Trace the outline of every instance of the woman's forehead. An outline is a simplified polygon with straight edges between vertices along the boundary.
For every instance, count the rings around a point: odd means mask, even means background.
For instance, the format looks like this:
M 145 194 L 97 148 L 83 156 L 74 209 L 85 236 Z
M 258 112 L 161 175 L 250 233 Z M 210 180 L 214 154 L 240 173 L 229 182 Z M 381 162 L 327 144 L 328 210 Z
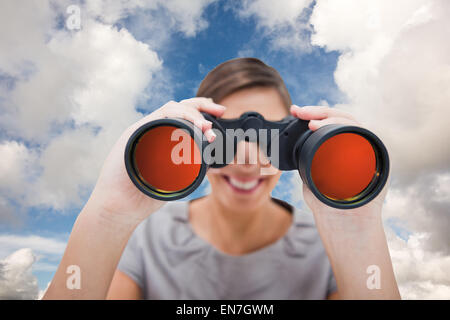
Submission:
M 250 111 L 255 111 L 261 114 L 268 120 L 280 120 L 289 114 L 289 110 L 284 104 L 277 90 L 269 87 L 257 87 L 253 88 L 245 89 L 236 92 L 222 99 L 219 103 L 227 107 L 227 108 L 222 118 L 229 118 L 227 119 L 237 118 L 244 113 Z

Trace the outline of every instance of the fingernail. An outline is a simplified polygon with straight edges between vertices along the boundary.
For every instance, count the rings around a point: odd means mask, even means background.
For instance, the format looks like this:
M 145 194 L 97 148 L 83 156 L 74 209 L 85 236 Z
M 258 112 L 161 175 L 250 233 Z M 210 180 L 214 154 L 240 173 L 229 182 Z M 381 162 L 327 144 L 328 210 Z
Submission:
M 310 129 L 311 127 L 315 127 L 315 128 L 319 126 L 319 122 L 321 121 L 317 120 L 310 120 L 309 125 Z
M 293 110 L 294 112 L 298 112 L 302 111 L 302 107 L 296 105 L 292 105 L 294 106 Z
M 213 104 L 223 110 L 227 109 L 226 108 L 225 106 L 218 104 L 215 103 Z
M 216 135 L 212 129 L 209 129 L 205 131 L 205 135 L 207 138 L 209 142 L 215 141 L 214 140 L 216 137 Z

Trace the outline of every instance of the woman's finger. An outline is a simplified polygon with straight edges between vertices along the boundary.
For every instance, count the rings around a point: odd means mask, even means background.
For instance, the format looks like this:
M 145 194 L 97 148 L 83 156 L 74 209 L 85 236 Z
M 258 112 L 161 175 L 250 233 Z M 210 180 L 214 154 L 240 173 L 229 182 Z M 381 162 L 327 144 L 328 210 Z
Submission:
M 360 126 L 360 124 L 352 119 L 340 117 L 332 117 L 321 120 L 311 120 L 308 125 L 310 130 L 314 131 L 318 129 L 323 126 L 330 124 L 340 124 L 349 125 Z
M 303 120 L 320 120 L 325 119 L 330 117 L 334 117 L 347 118 L 356 121 L 353 116 L 346 112 L 338 109 L 322 106 L 307 106 L 301 107 L 294 105 L 292 105 L 290 110 L 291 114 Z
M 216 135 L 212 129 L 212 123 L 204 118 L 202 114 L 195 108 L 189 105 L 179 103 L 175 102 L 171 102 L 166 105 L 163 113 L 165 117 L 176 117 L 184 119 L 189 121 L 201 129 L 208 141 L 211 142 L 215 139 Z
M 182 100 L 178 103 L 189 105 L 197 109 L 197 110 L 205 112 L 213 115 L 217 117 L 221 117 L 226 109 L 226 107 L 222 105 L 214 103 L 212 99 L 211 98 L 199 97 L 188 99 Z

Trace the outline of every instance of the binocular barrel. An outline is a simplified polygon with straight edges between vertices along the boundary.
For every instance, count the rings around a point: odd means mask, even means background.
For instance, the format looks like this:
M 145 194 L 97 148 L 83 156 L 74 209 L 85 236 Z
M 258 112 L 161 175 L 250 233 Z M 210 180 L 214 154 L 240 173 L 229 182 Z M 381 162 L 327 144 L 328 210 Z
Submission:
M 298 170 L 302 180 L 319 200 L 332 207 L 346 209 L 359 207 L 369 202 L 377 196 L 383 188 L 389 175 L 389 158 L 386 148 L 378 137 L 368 130 L 360 127 L 333 124 L 324 126 L 313 132 L 308 129 L 308 122 L 291 116 L 279 121 L 267 121 L 257 112 L 247 112 L 238 119 L 218 119 L 210 115 L 204 114 L 205 118 L 213 122 L 213 129 L 219 134 L 212 144 L 208 142 L 200 129 L 190 122 L 183 119 L 173 118 L 158 119 L 145 124 L 136 130 L 129 139 L 125 152 L 125 165 L 130 178 L 137 188 L 147 195 L 156 199 L 168 201 L 184 198 L 195 190 L 201 184 L 209 167 L 223 167 L 235 160 L 236 146 L 240 139 L 230 135 L 229 130 L 243 130 L 254 129 L 265 133 L 253 139 L 245 137 L 246 141 L 257 142 L 260 148 L 269 148 L 271 151 L 263 150 L 273 165 L 280 170 Z

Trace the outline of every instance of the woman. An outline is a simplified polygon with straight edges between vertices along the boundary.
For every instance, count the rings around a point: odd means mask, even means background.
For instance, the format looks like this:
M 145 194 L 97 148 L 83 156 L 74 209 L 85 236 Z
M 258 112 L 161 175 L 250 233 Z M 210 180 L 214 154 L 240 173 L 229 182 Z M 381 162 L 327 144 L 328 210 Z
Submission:
M 271 192 L 277 183 L 281 172 L 271 166 L 272 175 L 261 175 L 262 162 L 238 164 L 234 163 L 220 169 L 210 169 L 207 174 L 211 187 L 211 193 L 196 200 L 165 203 L 146 196 L 135 187 L 127 175 L 123 159 L 124 149 L 130 135 L 144 123 L 163 117 L 180 117 L 191 121 L 200 127 L 209 141 L 215 139 L 210 123 L 204 119 L 200 111 L 224 118 L 236 118 L 246 111 L 257 111 L 269 120 L 279 120 L 290 114 L 308 122 L 311 130 L 333 123 L 358 124 L 352 116 L 339 110 L 325 107 L 300 107 L 293 105 L 283 80 L 275 70 L 255 58 L 241 58 L 225 62 L 210 72 L 202 82 L 195 98 L 168 103 L 128 128 L 118 140 L 105 162 L 94 190 L 75 223 L 63 258 L 52 282 L 45 295 L 44 299 L 179 299 L 359 299 L 395 299 L 399 296 L 380 215 L 387 188 L 374 200 L 358 209 L 340 210 L 327 206 L 314 197 L 310 190 L 304 185 L 303 190 L 304 199 L 313 213 L 314 221 L 306 214 L 284 202 L 271 197 Z M 69 276 L 66 272 L 70 265 L 79 266 L 82 286 L 78 289 L 68 289 L 66 283 Z M 237 156 L 247 160 L 259 152 L 256 144 L 243 141 L 238 144 Z M 378 275 L 380 285 L 367 285 Z M 368 270 L 375 270 L 377 274 L 367 274 Z

